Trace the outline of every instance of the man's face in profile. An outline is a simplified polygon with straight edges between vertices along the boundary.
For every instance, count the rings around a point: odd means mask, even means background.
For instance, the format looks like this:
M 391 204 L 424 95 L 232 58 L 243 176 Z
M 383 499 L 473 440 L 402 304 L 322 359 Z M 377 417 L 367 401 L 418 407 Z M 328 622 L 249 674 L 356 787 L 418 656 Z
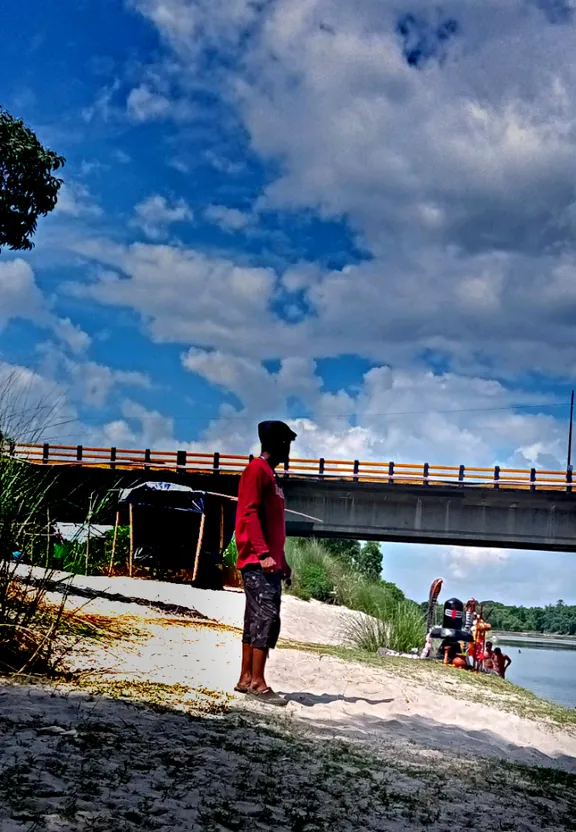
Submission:
M 284 464 L 288 462 L 290 454 L 291 442 L 289 439 L 280 439 L 275 443 L 274 456 L 279 462 Z

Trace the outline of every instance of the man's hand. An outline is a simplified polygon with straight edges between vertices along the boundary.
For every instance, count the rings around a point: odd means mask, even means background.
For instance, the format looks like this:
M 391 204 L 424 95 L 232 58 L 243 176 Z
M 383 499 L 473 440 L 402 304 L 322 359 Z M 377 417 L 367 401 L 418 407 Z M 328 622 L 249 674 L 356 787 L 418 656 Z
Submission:
M 277 566 L 276 561 L 271 557 L 269 556 L 260 560 L 260 564 L 264 572 L 269 573 L 273 573 L 277 571 Z
M 292 571 L 289 565 L 287 563 L 284 568 L 283 575 L 284 582 L 286 587 L 289 588 L 292 583 Z

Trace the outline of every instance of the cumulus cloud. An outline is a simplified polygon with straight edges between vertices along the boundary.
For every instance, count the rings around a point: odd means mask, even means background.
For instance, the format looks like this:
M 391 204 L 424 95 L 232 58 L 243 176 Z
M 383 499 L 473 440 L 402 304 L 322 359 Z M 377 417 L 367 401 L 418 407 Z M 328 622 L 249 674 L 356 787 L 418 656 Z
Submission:
M 171 225 L 176 223 L 191 222 L 193 218 L 193 213 L 185 200 L 181 198 L 172 202 L 160 195 L 152 195 L 135 206 L 134 213 L 133 226 L 140 228 L 150 240 L 161 240 L 167 237 Z
M 231 232 L 242 230 L 253 222 L 252 216 L 249 212 L 245 212 L 235 208 L 230 208 L 223 205 L 209 205 L 204 214 L 205 218 L 210 222 L 219 226 L 224 230 Z
M 506 549 L 449 546 L 443 550 L 441 560 L 447 572 L 449 579 L 473 581 L 488 571 L 496 581 L 496 572 L 504 566 L 509 560 L 510 552 Z
M 166 115 L 170 112 L 170 100 L 165 96 L 153 91 L 146 85 L 140 85 L 129 93 L 127 100 L 127 111 L 129 116 L 136 121 L 141 122 L 149 120 L 153 120 Z
M 40 326 L 51 330 L 58 339 L 67 344 L 73 352 L 82 352 L 90 345 L 90 337 L 67 318 L 60 318 L 53 313 L 50 304 L 36 283 L 34 272 L 28 263 L 19 257 L 0 264 L 0 332 L 11 318 L 19 318 L 28 320 Z
M 526 370 L 570 377 L 576 372 L 576 345 L 572 337 L 573 313 L 576 309 L 576 282 L 570 257 L 534 261 L 524 256 L 501 253 L 478 254 L 464 260 L 451 252 L 414 252 L 410 258 L 390 265 L 383 277 L 381 261 L 364 262 L 337 270 L 323 270 L 308 264 L 292 265 L 283 272 L 237 264 L 232 257 L 213 256 L 182 246 L 137 245 L 122 247 L 105 240 L 68 241 L 74 251 L 106 267 L 94 283 L 75 285 L 74 292 L 110 305 L 132 307 L 143 317 L 154 339 L 196 345 L 268 360 L 293 355 L 310 358 L 355 354 L 399 365 L 413 366 L 426 352 L 458 372 L 509 377 Z M 167 219 L 185 214 L 186 206 L 172 206 L 148 200 L 140 211 L 149 235 L 164 233 Z M 117 271 L 123 278 L 113 279 L 108 266 Z M 548 283 L 542 285 L 542 269 L 547 270 Z
M 450 597 L 458 597 L 464 602 L 473 597 L 480 601 L 493 600 L 507 604 L 546 605 L 566 596 L 572 598 L 576 591 L 576 564 L 569 553 L 546 553 L 520 550 L 480 549 L 396 543 L 383 543 L 384 577 L 402 586 L 408 596 L 418 601 L 427 600 L 430 584 L 435 577 L 445 578 L 440 604 Z
M 5 433 L 18 441 L 25 442 L 53 441 L 70 431 L 70 426 L 77 420 L 77 412 L 67 399 L 63 386 L 39 372 L 0 360 L 0 426 Z
M 375 367 L 367 372 L 355 390 L 325 391 L 315 363 L 302 359 L 284 359 L 275 373 L 259 362 L 221 353 L 192 349 L 182 357 L 184 366 L 207 381 L 233 394 L 241 406 L 223 405 L 218 418 L 211 423 L 201 441 L 202 446 L 234 453 L 254 449 L 256 423 L 265 416 L 285 417 L 294 401 L 299 418 L 292 419 L 298 437 L 294 455 L 313 458 L 324 457 L 475 466 L 507 465 L 556 469 L 562 464 L 565 442 L 565 426 L 552 416 L 522 410 L 522 403 L 534 400 L 523 393 L 486 379 L 427 371 L 403 371 L 384 366 Z M 299 416 L 304 410 L 310 415 L 306 418 Z
M 77 296 L 91 298 L 108 305 L 131 307 L 138 311 L 147 323 L 152 337 L 157 340 L 211 347 L 217 346 L 228 351 L 261 356 L 262 350 L 271 350 L 277 356 L 276 338 L 281 345 L 292 344 L 296 354 L 299 335 L 269 310 L 276 293 L 277 276 L 271 269 L 240 266 L 225 258 L 210 256 L 195 250 L 175 246 L 136 244 L 125 247 L 103 240 L 86 240 L 74 243 L 74 251 L 106 267 L 106 271 L 90 284 L 74 284 L 67 289 Z
M 58 199 L 54 213 L 58 215 L 75 218 L 94 218 L 102 216 L 102 210 L 86 186 L 73 180 L 69 180 L 62 185 L 58 195 Z
M 248 133 L 251 149 L 280 171 L 257 201 L 257 210 L 315 209 L 322 217 L 344 218 L 372 254 L 372 261 L 326 273 L 301 289 L 313 318 L 299 332 L 312 357 L 353 351 L 373 358 L 409 362 L 428 350 L 457 370 L 510 374 L 527 369 L 569 375 L 576 369 L 576 351 L 570 331 L 576 306 L 573 289 L 576 151 L 574 141 L 576 32 L 568 8 L 521 0 L 449 0 L 440 12 L 421 0 L 386 6 L 371 0 L 356 8 L 344 0 L 284 0 L 269 4 L 204 2 L 188 0 L 132 0 L 132 4 L 155 25 L 185 78 L 195 78 L 203 49 L 228 58 L 210 81 L 227 103 L 234 103 Z
M 4 327 L 11 318 L 20 317 L 39 321 L 46 319 L 47 314 L 45 298 L 35 282 L 34 274 L 30 266 L 23 260 L 19 258 L 0 263 L 0 295 L 2 299 L 0 306 L 0 328 Z

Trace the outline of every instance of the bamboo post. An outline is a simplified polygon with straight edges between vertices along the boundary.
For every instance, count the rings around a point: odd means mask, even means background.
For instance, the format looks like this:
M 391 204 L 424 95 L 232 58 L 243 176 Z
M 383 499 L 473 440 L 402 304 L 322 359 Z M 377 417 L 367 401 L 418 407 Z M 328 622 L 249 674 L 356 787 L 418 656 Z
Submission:
M 46 554 L 46 569 L 50 568 L 50 536 L 51 538 L 50 531 L 51 527 L 50 524 L 50 513 L 48 508 L 47 510 L 47 521 Z
M 109 570 L 108 575 L 111 576 L 112 574 L 113 565 L 116 553 L 118 531 L 120 520 L 120 511 L 118 510 L 116 514 L 112 548 L 110 559 Z
M 92 507 L 92 498 L 90 498 L 89 508 L 88 523 L 87 537 L 86 541 L 85 560 L 85 574 L 88 575 L 89 559 L 90 533 L 91 529 Z
M 132 577 L 133 573 L 134 547 L 134 518 L 133 505 L 131 502 L 129 505 L 130 543 L 129 550 L 129 576 Z
M 205 522 L 205 513 L 202 513 L 199 532 L 194 565 L 193 576 L 192 580 L 195 582 L 198 574 L 200 561 L 200 555 L 204 532 Z
M 221 504 L 220 509 L 220 531 L 219 548 L 219 552 L 221 555 L 223 551 L 224 535 L 224 506 L 225 505 Z

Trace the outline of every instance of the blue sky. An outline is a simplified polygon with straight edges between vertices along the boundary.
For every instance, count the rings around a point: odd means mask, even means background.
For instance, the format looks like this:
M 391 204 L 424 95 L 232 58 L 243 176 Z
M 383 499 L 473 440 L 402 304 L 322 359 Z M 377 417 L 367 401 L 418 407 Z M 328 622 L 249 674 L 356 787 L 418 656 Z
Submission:
M 262 417 L 285 417 L 297 425 L 297 455 L 555 468 L 565 464 L 568 407 L 576 369 L 574 249 L 575 220 L 576 31 L 570 2 L 521 0 L 447 0 L 441 11 L 420 0 L 387 6 L 375 0 L 352 4 L 342 0 L 104 0 L 100 4 L 62 0 L 56 12 L 37 0 L 4 9 L 0 80 L 0 103 L 35 129 L 43 142 L 67 157 L 59 208 L 40 224 L 34 251 L 23 255 L 3 252 L 0 259 L 0 371 L 22 399 L 42 402 L 46 439 L 107 445 L 206 448 L 248 453 L 254 447 L 255 425 Z M 576 601 L 576 563 L 571 556 L 392 545 L 385 547 L 386 574 L 414 597 L 423 597 L 431 580 L 444 572 L 453 592 L 525 603 Z

